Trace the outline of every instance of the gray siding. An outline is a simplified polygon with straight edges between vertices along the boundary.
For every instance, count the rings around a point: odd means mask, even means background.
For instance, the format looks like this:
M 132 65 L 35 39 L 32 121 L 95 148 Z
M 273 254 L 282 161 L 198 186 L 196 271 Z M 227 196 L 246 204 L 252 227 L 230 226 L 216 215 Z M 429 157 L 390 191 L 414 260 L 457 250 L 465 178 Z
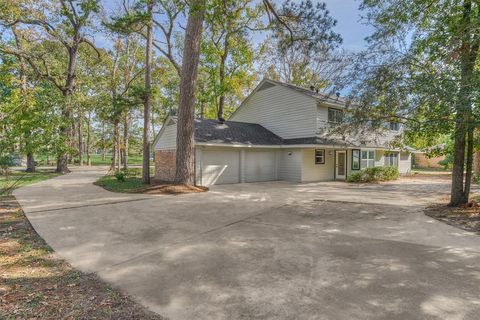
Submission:
M 302 182 L 315 181 L 328 181 L 334 179 L 334 170 L 335 166 L 334 161 L 334 149 L 325 149 L 325 164 L 315 164 L 315 149 L 302 149 Z
M 175 149 L 176 147 L 177 124 L 171 124 L 164 128 L 165 129 L 160 137 L 154 147 L 154 150 L 158 150 Z
M 229 120 L 253 123 L 258 123 L 279 136 L 286 139 L 308 137 L 314 136 L 316 131 L 316 100 L 288 88 L 277 86 L 258 91 L 252 95 Z
M 407 174 L 411 173 L 411 153 L 407 152 L 400 152 L 399 159 L 399 170 L 400 174 Z
M 277 160 L 278 166 L 277 175 L 279 180 L 283 180 L 295 182 L 300 182 L 302 178 L 302 149 L 293 149 L 291 150 L 279 150 L 277 156 Z

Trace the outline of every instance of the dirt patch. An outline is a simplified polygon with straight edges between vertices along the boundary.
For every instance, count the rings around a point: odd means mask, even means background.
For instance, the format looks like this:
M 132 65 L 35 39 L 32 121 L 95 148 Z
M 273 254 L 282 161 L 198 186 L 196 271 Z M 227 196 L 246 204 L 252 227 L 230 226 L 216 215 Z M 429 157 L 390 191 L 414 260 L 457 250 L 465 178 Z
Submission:
M 163 319 L 162 317 L 147 310 L 128 296 L 104 283 L 93 274 L 84 274 L 74 269 L 65 261 L 57 257 L 53 251 L 34 230 L 13 197 L 0 197 L 0 319 L 7 319 Z
M 463 206 L 457 207 L 448 207 L 447 202 L 431 206 L 425 209 L 425 214 L 433 218 L 448 224 L 467 231 L 473 232 L 480 235 L 480 205 L 475 201 L 473 201 L 468 204 Z
M 137 192 L 148 194 L 171 194 L 176 195 L 180 194 L 193 193 L 207 192 L 209 189 L 206 187 L 201 186 L 181 185 L 162 183 L 161 182 L 157 183 L 153 182 L 155 183 L 151 186 L 139 189 Z

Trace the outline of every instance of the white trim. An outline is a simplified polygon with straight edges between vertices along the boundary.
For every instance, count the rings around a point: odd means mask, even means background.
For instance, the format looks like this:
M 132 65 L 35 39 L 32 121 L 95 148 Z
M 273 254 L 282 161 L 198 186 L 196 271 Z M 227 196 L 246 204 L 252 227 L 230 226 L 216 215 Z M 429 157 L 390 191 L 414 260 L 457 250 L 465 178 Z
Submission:
M 347 158 L 348 154 L 346 149 L 344 150 L 335 150 L 335 161 L 334 165 L 335 175 L 335 180 L 342 180 L 342 181 L 346 180 L 347 176 L 348 168 L 348 160 Z M 341 176 L 338 175 L 338 154 L 339 154 L 342 153 L 344 154 L 344 174 Z

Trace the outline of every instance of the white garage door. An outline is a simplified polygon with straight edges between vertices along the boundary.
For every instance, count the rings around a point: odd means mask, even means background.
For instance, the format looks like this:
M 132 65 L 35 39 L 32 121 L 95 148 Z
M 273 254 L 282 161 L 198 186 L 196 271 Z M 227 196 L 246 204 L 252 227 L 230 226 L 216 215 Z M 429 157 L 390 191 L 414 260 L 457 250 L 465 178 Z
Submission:
M 269 181 L 276 180 L 275 167 L 276 169 L 275 152 L 273 151 L 249 151 L 251 150 L 245 152 L 245 182 L 254 182 Z
M 204 150 L 202 153 L 202 185 L 207 186 L 215 184 L 227 184 L 240 182 L 239 179 L 239 151 L 211 150 Z

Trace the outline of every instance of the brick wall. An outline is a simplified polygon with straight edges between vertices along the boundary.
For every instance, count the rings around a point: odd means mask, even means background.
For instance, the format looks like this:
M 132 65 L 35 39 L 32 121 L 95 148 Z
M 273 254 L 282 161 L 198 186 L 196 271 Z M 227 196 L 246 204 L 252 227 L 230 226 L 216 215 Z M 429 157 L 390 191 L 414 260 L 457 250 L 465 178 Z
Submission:
M 176 150 L 175 149 L 171 150 L 155 150 L 155 179 L 163 181 L 173 181 L 175 177 L 176 164 Z
M 415 156 L 415 167 L 418 168 L 443 168 L 443 166 L 437 163 L 440 161 L 445 159 L 445 157 L 443 156 L 428 158 L 425 154 L 421 153 L 416 153 Z

